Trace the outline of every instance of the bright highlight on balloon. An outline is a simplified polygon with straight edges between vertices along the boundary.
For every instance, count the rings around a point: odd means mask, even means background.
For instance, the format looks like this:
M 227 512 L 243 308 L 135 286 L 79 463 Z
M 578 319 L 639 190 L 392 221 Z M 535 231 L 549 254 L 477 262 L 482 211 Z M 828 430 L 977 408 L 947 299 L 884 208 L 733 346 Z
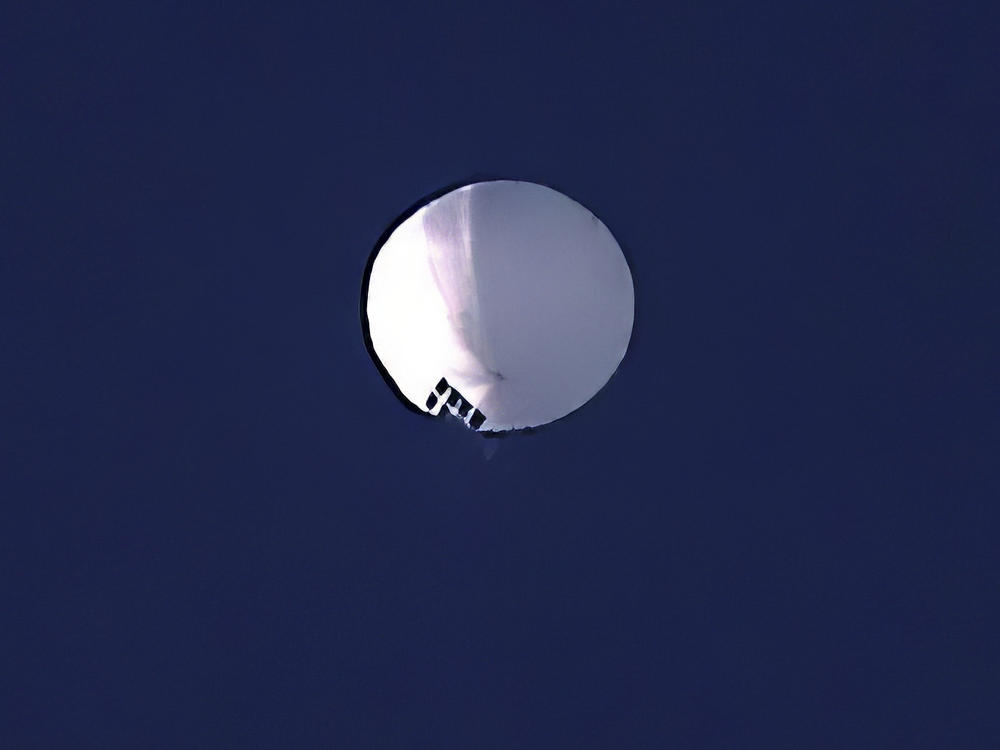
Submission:
M 475 430 L 498 432 L 539 426 L 563 417 L 586 403 L 605 385 L 625 355 L 633 326 L 634 295 L 631 275 L 622 251 L 606 226 L 584 207 L 559 192 L 534 183 L 502 180 L 468 184 L 427 203 L 398 225 L 376 253 L 363 295 L 362 311 L 371 354 L 405 399 L 419 411 L 437 415 L 446 410 Z

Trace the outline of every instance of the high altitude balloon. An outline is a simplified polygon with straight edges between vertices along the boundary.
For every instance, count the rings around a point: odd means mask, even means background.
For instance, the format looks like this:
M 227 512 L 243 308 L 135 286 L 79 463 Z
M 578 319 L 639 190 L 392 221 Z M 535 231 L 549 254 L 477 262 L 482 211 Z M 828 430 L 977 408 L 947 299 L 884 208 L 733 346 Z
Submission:
M 583 206 L 555 190 L 528 182 L 501 180 L 468 184 L 427 203 L 399 224 L 377 251 L 368 275 L 362 311 L 371 353 L 405 399 L 421 411 L 438 414 L 445 408 L 479 431 L 506 431 L 542 425 L 569 414 L 592 398 L 610 378 L 626 353 L 633 323 L 634 295 L 631 274 L 620 247 L 606 226 Z

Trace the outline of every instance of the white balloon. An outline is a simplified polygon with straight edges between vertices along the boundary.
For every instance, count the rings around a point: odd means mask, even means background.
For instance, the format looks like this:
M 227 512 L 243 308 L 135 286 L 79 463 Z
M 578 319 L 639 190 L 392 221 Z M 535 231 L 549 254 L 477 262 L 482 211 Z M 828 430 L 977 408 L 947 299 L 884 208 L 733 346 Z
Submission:
M 406 400 L 421 411 L 437 414 L 446 408 L 477 430 L 502 431 L 539 426 L 564 416 L 583 405 L 603 387 L 626 355 L 634 318 L 634 291 L 630 271 L 620 247 L 606 226 L 583 206 L 555 190 L 529 182 L 499 180 L 466 185 L 427 203 L 399 225 L 377 251 L 367 282 L 366 323 L 372 353 Z

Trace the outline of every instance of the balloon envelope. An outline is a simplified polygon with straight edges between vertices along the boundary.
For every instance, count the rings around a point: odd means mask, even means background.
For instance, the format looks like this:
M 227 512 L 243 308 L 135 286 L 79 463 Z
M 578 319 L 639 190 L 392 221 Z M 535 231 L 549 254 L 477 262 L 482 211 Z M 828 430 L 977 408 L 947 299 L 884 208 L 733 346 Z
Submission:
M 419 410 L 435 414 L 446 408 L 480 431 L 501 431 L 539 426 L 564 416 L 586 403 L 607 382 L 625 355 L 633 325 L 634 295 L 631 275 L 622 251 L 607 227 L 586 208 L 555 190 L 528 182 L 497 180 L 466 185 L 427 203 L 398 225 L 376 253 L 367 282 L 364 310 L 372 353 L 406 400 Z

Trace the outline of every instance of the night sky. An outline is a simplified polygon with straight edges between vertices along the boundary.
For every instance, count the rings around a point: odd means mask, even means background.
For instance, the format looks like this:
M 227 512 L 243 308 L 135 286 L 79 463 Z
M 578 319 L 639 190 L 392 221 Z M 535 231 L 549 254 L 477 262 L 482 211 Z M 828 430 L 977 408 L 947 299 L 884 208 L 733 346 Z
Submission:
M 0 19 L 0 748 L 27 748 L 541 748 L 948 748 L 1000 748 L 1000 153 L 998 10 L 992 3 L 585 3 L 312 3 L 16 3 Z M 413 203 L 448 185 L 497 176 L 547 183 L 590 208 L 620 240 L 635 279 L 636 313 L 631 349 L 611 383 L 580 411 L 535 433 L 488 441 L 452 421 L 407 412 L 383 381 L 365 348 L 359 312 L 362 274 L 380 235 Z

